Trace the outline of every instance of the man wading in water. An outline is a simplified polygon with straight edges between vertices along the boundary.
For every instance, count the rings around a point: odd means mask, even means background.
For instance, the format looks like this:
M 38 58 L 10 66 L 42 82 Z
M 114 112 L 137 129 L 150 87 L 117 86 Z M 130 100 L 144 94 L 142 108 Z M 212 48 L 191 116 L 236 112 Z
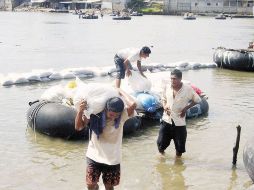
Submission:
M 81 102 L 75 120 L 75 129 L 79 131 L 86 127 L 89 122 L 89 126 L 91 134 L 90 140 L 88 146 L 86 155 L 87 159 L 86 182 L 88 190 L 98 190 L 99 188 L 98 184 L 101 173 L 102 175 L 103 182 L 106 190 L 113 190 L 115 186 L 119 184 L 120 180 L 120 170 L 121 152 L 123 132 L 123 126 L 125 122 L 129 117 L 133 115 L 136 104 L 134 100 L 122 90 L 118 89 L 120 94 L 124 99 L 127 105 L 127 108 L 125 108 L 123 100 L 121 98 L 117 97 L 110 98 L 106 103 L 105 110 L 100 113 L 95 115 L 91 114 L 89 121 L 83 113 L 87 106 L 86 100 Z
M 164 154 L 165 149 L 170 145 L 170 141 L 173 139 L 175 145 L 176 153 L 176 157 L 180 157 L 185 151 L 185 147 L 187 135 L 186 124 L 186 111 L 191 107 L 201 101 L 201 99 L 198 94 L 194 91 L 190 85 L 184 84 L 181 82 L 182 78 L 182 71 L 175 69 L 171 73 L 171 84 L 167 84 L 163 90 L 162 97 L 162 101 L 164 112 L 162 117 L 162 121 L 160 125 L 159 135 L 157 141 L 158 150 L 162 154 Z

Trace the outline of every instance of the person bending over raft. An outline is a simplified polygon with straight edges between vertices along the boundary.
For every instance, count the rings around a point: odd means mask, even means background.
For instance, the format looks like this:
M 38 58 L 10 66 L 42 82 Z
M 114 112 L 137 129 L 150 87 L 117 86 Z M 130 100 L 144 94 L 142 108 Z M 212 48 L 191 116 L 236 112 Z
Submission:
M 149 57 L 149 56 L 151 52 L 150 48 L 146 46 L 144 46 L 141 50 L 136 48 L 128 48 L 118 51 L 114 58 L 114 60 L 116 67 L 117 72 L 116 81 L 116 87 L 119 88 L 120 88 L 121 83 L 121 79 L 124 79 L 125 77 L 125 72 L 127 76 L 130 76 L 131 74 L 132 67 L 131 62 L 137 62 L 137 66 L 140 73 L 143 77 L 147 77 L 143 74 L 143 72 L 141 68 L 141 59 Z
M 201 99 L 197 93 L 193 89 L 190 85 L 185 84 L 181 82 L 182 78 L 182 71 L 175 69 L 171 73 L 171 84 L 167 84 L 163 90 L 162 97 L 162 103 L 164 110 L 161 123 L 158 137 L 157 142 L 158 149 L 161 154 L 164 154 L 165 149 L 170 145 L 170 141 L 173 139 L 175 145 L 176 153 L 176 157 L 180 157 L 185 151 L 185 147 L 187 135 L 186 124 L 186 112 L 188 109 L 201 101 Z M 189 104 L 190 100 L 192 102 Z
M 75 129 L 79 131 L 86 127 L 88 123 L 90 123 L 91 135 L 87 150 L 86 157 L 87 162 L 86 175 L 86 183 L 89 190 L 96 190 L 99 188 L 98 184 L 101 173 L 102 175 L 103 182 L 106 190 L 110 190 L 114 189 L 114 186 L 118 185 L 120 181 L 120 172 L 121 150 L 122 141 L 123 133 L 123 126 L 125 122 L 129 117 L 133 115 L 136 104 L 134 100 L 128 95 L 123 91 L 119 88 L 119 94 L 124 98 L 128 108 L 125 108 L 123 100 L 121 98 L 117 97 L 110 98 L 106 103 L 105 110 L 100 113 L 96 115 L 91 115 L 89 120 L 83 115 L 83 111 L 87 108 L 87 101 L 81 101 L 75 120 Z

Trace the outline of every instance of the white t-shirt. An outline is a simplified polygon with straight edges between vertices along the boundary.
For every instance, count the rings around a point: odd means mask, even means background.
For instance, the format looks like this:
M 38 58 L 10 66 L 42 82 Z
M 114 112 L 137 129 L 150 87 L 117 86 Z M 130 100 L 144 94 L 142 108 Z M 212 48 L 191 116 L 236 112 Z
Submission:
M 99 163 L 101 163 L 109 165 L 115 165 L 120 164 L 121 158 L 122 137 L 123 135 L 123 126 L 125 122 L 128 118 L 128 114 L 126 108 L 121 115 L 121 120 L 118 128 L 115 128 L 114 123 L 114 121 L 106 120 L 106 125 L 102 132 L 97 139 L 97 136 L 93 131 L 89 143 L 86 155 L 89 158 Z
M 141 61 L 140 53 L 140 49 L 136 48 L 125 48 L 127 49 L 123 49 L 118 52 L 117 53 L 118 57 L 119 57 L 125 60 L 127 59 L 131 62 Z
M 172 118 L 176 126 L 185 126 L 186 124 L 185 115 L 185 117 L 180 117 L 181 111 L 188 105 L 190 100 L 194 101 L 194 102 L 198 103 L 202 100 L 201 99 L 199 96 L 193 89 L 190 85 L 182 83 L 182 87 L 176 94 L 174 99 L 173 94 L 173 89 L 171 88 L 171 84 L 167 84 L 163 90 L 162 95 L 162 100 L 165 101 L 166 101 L 167 105 L 169 105 L 171 112 L 170 116 L 168 115 L 164 112 L 162 118 L 164 121 L 171 124 L 171 120 Z

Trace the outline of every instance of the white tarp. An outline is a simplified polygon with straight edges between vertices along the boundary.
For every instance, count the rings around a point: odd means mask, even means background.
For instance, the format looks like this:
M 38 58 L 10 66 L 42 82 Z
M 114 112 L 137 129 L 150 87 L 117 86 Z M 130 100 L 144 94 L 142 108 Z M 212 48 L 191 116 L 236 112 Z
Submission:
M 42 3 L 48 1 L 46 0 L 31 0 L 31 3 Z
M 100 3 L 103 1 L 101 0 L 87 0 L 81 1 L 77 1 L 73 0 L 75 1 L 71 1 L 71 3 Z M 59 3 L 63 3 L 65 2 L 61 2 Z

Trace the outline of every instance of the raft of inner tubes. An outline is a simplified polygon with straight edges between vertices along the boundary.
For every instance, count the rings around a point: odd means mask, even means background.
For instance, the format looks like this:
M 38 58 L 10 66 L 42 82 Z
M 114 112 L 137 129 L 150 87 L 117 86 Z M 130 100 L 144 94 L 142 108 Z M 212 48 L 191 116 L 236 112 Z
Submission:
M 41 101 L 37 101 L 29 103 L 30 106 L 27 112 L 27 118 L 28 126 L 40 133 L 53 137 L 57 137 L 69 140 L 73 140 L 88 139 L 89 135 L 89 126 L 80 131 L 75 131 L 75 118 L 77 113 L 75 109 L 55 102 Z M 138 130 L 141 125 L 141 120 L 137 117 L 132 117 L 125 122 L 123 130 L 124 135 L 128 135 L 133 133 Z
M 29 128 L 30 127 L 38 132 L 49 136 L 62 138 L 64 139 L 71 140 L 88 139 L 89 135 L 89 130 L 90 129 L 86 128 L 81 131 L 75 131 L 75 118 L 77 113 L 75 109 L 55 102 L 41 101 L 36 101 L 28 104 L 30 105 L 26 115 Z M 124 136 L 133 134 L 140 129 L 141 125 L 142 119 L 150 119 L 159 121 L 161 117 L 163 112 L 162 108 L 157 108 L 152 111 L 148 109 L 149 110 L 139 110 L 139 114 L 143 113 L 143 116 L 132 117 L 125 122 L 123 129 Z M 187 112 L 186 118 L 191 118 L 206 114 L 209 110 L 209 106 L 205 98 L 203 97 L 201 102 L 190 108 Z
M 243 153 L 243 161 L 248 174 L 254 183 L 254 137 L 253 137 L 247 141 L 244 148 Z
M 254 52 L 253 50 L 229 49 L 223 48 L 221 47 L 216 49 L 213 55 L 213 59 L 215 63 L 216 63 L 218 67 L 234 70 L 245 71 L 254 71 Z

